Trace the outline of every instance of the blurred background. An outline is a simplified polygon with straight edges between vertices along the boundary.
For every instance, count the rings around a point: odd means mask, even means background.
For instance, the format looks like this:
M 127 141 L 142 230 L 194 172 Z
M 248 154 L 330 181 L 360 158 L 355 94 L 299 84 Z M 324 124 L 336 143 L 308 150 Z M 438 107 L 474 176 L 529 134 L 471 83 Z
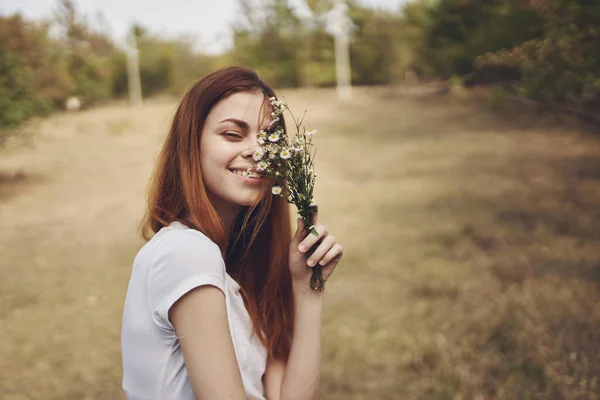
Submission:
M 200 77 L 220 67 L 236 64 L 253 68 L 284 97 L 297 114 L 307 109 L 306 128 L 316 129 L 319 216 L 345 247 L 345 257 L 327 286 L 323 326 L 322 399 L 600 399 L 600 29 L 600 0 L 349 0 L 222 0 L 218 2 L 151 1 L 145 3 L 79 0 L 1 0 L 0 13 L 0 399 L 119 399 L 121 395 L 120 321 L 132 260 L 143 243 L 135 231 L 144 210 L 146 185 L 179 96 Z

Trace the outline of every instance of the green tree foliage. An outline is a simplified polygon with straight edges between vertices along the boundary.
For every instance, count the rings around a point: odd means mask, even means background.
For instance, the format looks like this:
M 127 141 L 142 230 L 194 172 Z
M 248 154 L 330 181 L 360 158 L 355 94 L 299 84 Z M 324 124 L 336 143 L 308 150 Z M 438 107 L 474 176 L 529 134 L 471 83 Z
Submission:
M 0 17 L 0 127 L 11 127 L 34 115 L 45 115 L 60 101 L 65 98 L 67 93 L 75 86 L 68 73 L 67 66 L 57 47 L 49 38 L 48 33 L 49 26 L 45 24 L 36 24 L 26 21 L 18 15 L 7 17 Z
M 254 6 L 250 0 L 241 0 L 240 4 L 245 13 L 243 20 L 233 27 L 233 34 L 234 48 L 232 56 L 235 63 L 247 66 L 256 70 L 265 80 L 278 87 L 293 87 L 298 86 L 301 79 L 298 59 L 306 49 L 304 41 L 306 37 L 305 29 L 297 16 L 288 0 L 271 0 L 261 3 L 260 7 Z
M 478 60 L 478 64 L 482 66 L 505 65 L 517 67 L 522 71 L 522 79 L 517 86 L 521 94 L 544 102 L 572 102 L 590 106 L 600 103 L 600 1 L 566 0 L 547 0 L 532 2 L 532 8 L 539 12 L 543 18 L 542 33 L 538 38 L 521 43 L 513 48 L 483 55 Z
M 78 96 L 86 106 L 127 93 L 126 54 L 114 45 L 103 27 L 92 28 L 85 16 L 79 14 L 72 0 L 60 0 L 51 20 L 38 22 L 27 21 L 18 15 L 0 18 L 0 128 L 15 126 L 33 115 L 45 115 L 55 108 L 62 108 L 69 96 Z M 195 80 L 220 65 L 220 58 L 198 54 L 194 49 L 193 39 L 183 37 L 171 40 L 162 39 L 140 27 L 135 28 L 140 51 L 140 65 L 143 91 L 146 96 L 161 92 L 179 94 Z
M 69 96 L 75 95 L 80 97 L 85 105 L 89 105 L 112 96 L 112 60 L 118 52 L 106 35 L 90 29 L 84 18 L 78 14 L 72 0 L 61 0 L 53 21 L 34 22 L 25 20 L 19 15 L 0 17 L 0 63 L 2 70 L 0 90 L 0 102 L 3 106 L 0 112 L 0 127 L 14 126 L 34 115 L 45 115 L 53 109 L 62 107 Z M 52 28 L 59 28 L 53 35 L 49 35 Z
M 18 53 L 12 52 L 6 49 L 5 45 L 0 45 L 0 128 L 14 127 L 27 118 L 37 114 L 45 114 L 48 110 L 50 106 L 48 102 L 43 100 L 37 95 L 33 70 L 25 64 Z M 2 137 L 0 134 L 0 142 Z
M 429 76 L 448 78 L 454 74 L 465 75 L 475 72 L 474 64 L 477 57 L 482 54 L 512 47 L 540 35 L 540 19 L 538 13 L 531 9 L 524 0 L 491 0 L 484 2 L 476 0 L 441 0 L 437 2 L 422 2 L 409 4 L 404 9 L 405 30 L 409 32 L 408 39 L 412 40 L 419 36 L 411 45 L 415 58 L 414 67 Z
M 521 95 L 544 102 L 573 103 L 591 107 L 600 102 L 600 0 L 491 0 L 487 1 L 467 0 L 446 0 L 430 1 L 422 0 L 409 3 L 403 8 L 400 47 L 404 62 L 400 62 L 400 68 L 413 68 L 429 77 L 446 79 L 454 75 L 465 77 L 467 83 L 486 83 L 511 80 Z
M 306 0 L 306 4 L 309 8 L 312 14 L 308 21 L 305 24 L 305 32 L 303 42 L 301 57 L 299 58 L 301 78 L 300 85 L 311 87 L 325 87 L 334 85 L 336 81 L 335 70 L 335 61 L 334 38 L 326 30 L 326 14 L 331 10 L 334 5 L 333 0 Z
M 430 28 L 433 23 L 433 19 L 428 4 L 425 0 L 408 2 L 403 6 L 395 46 L 397 57 L 396 71 L 397 75 L 403 75 L 408 69 L 423 71 L 429 73 L 431 72 L 424 61 L 424 52 L 426 51 L 425 40 L 425 34 Z
M 335 69 L 335 61 L 334 38 L 320 25 L 306 33 L 306 41 L 303 43 L 305 47 L 304 57 L 300 66 L 302 73 L 302 79 L 301 86 L 307 86 L 326 87 L 335 85 L 336 80 Z
M 539 100 L 556 102 L 573 101 L 588 104 L 598 104 L 600 94 L 600 0 L 417 0 L 404 4 L 398 13 L 365 7 L 359 0 L 346 0 L 353 28 L 349 41 L 353 84 L 386 84 L 396 81 L 410 68 L 423 76 L 444 79 L 459 75 L 467 83 L 484 83 L 512 79 L 521 94 Z M 315 86 L 335 86 L 335 64 L 334 39 L 327 29 L 327 14 L 336 3 L 331 0 L 305 0 L 311 15 L 300 18 L 291 0 L 238 0 L 242 17 L 232 26 L 233 50 L 223 56 L 209 56 L 197 51 L 193 37 L 166 39 L 139 26 L 135 27 L 144 97 L 163 92 L 179 94 L 207 72 L 226 64 L 241 64 L 256 69 L 265 80 L 278 87 Z M 12 126 L 32 115 L 47 113 L 52 107 L 61 107 L 68 96 L 77 95 L 87 105 L 127 93 L 126 54 L 112 43 L 105 29 L 91 26 L 86 17 L 78 13 L 73 0 L 59 0 L 59 5 L 51 21 L 36 23 L 25 21 L 20 16 L 0 17 L 0 67 L 2 71 L 0 91 L 0 126 Z
M 362 6 L 357 2 L 350 2 L 349 7 L 349 16 L 354 26 L 350 49 L 351 63 L 353 82 L 366 85 L 390 83 L 393 79 L 394 72 L 397 68 L 396 35 L 399 25 L 399 18 L 391 13 Z
M 132 28 L 136 39 L 139 55 L 140 76 L 143 96 L 148 97 L 158 93 L 167 93 L 179 95 L 193 83 L 219 65 L 218 57 L 204 55 L 195 51 L 193 37 L 181 37 L 177 39 L 166 39 L 149 31 L 145 27 L 136 24 Z M 126 54 L 121 54 L 113 60 L 115 71 L 113 86 L 113 92 L 115 96 L 125 96 L 128 92 Z
M 118 51 L 106 34 L 94 31 L 87 23 L 84 17 L 78 13 L 73 0 L 61 0 L 57 9 L 54 14 L 54 19 L 61 31 L 61 39 L 58 43 L 67 61 L 69 74 L 75 83 L 69 94 L 79 96 L 85 104 L 91 104 L 108 98 L 112 96 L 113 59 Z
M 234 46 L 232 57 L 234 62 L 256 69 L 264 79 L 279 87 L 310 86 L 335 86 L 335 64 L 334 39 L 326 29 L 326 16 L 335 2 L 327 0 L 308 0 L 307 4 L 313 15 L 303 20 L 299 18 L 288 0 L 271 0 L 260 3 L 260 7 L 250 0 L 239 0 L 244 18 L 233 28 Z M 355 1 L 349 1 L 349 15 L 354 26 L 351 36 L 350 51 L 352 70 L 352 80 L 354 84 L 382 84 L 390 82 L 396 69 L 396 52 L 395 39 L 398 35 L 399 17 L 392 13 L 370 9 Z

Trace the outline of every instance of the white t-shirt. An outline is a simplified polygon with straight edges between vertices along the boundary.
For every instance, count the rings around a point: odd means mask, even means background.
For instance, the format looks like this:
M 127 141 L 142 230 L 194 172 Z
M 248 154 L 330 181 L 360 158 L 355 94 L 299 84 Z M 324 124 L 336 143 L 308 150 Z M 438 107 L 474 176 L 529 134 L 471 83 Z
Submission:
M 225 295 L 227 315 L 236 357 L 242 378 L 246 397 L 253 400 L 265 400 L 262 379 L 266 367 L 267 352 L 255 334 L 251 339 L 253 330 L 250 318 L 239 290 L 240 286 L 227 272 L 218 246 L 201 232 L 190 228 L 179 222 L 174 222 L 158 231 L 141 249 L 135 258 L 124 307 L 121 338 L 123 369 L 123 388 L 129 400 L 195 400 L 188 377 L 178 340 L 168 317 L 169 308 L 181 297 L 194 288 L 204 285 L 211 285 L 220 289 Z

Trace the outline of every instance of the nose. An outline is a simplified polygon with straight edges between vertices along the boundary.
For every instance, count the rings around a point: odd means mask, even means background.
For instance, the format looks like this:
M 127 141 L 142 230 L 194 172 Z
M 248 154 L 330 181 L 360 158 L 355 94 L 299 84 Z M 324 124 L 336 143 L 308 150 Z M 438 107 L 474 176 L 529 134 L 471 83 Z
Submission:
M 252 157 L 256 151 L 260 148 L 260 146 L 257 141 L 257 139 L 253 137 L 253 138 L 249 139 L 249 140 L 248 144 L 244 150 L 243 149 L 242 156 L 245 158 L 252 158 Z

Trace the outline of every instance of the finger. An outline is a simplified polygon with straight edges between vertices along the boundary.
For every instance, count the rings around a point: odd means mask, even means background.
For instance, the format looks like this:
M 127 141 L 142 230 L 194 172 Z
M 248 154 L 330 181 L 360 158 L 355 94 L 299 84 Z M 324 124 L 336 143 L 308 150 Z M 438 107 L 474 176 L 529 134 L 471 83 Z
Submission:
M 304 253 L 314 245 L 318 240 L 327 235 L 327 228 L 323 226 L 314 226 L 315 230 L 317 231 L 318 235 L 309 235 L 300 243 L 298 247 L 299 251 Z
M 318 218 L 318 206 L 316 205 L 314 206 L 311 207 L 311 208 L 313 212 L 313 216 L 312 221 L 313 226 L 317 224 Z
M 327 236 L 321 243 L 309 258 L 307 261 L 307 265 L 311 267 L 317 264 L 322 258 L 324 256 L 336 245 L 335 238 L 332 236 Z
M 304 220 L 303 222 L 301 217 L 296 220 L 297 225 L 296 229 L 296 233 L 295 231 L 290 244 L 291 249 L 295 249 L 291 251 L 297 252 L 299 251 L 298 246 L 306 236 L 307 234 L 304 223 Z
M 302 240 L 303 240 L 306 235 L 305 228 L 305 226 L 301 218 L 297 218 L 297 228 L 292 239 L 291 244 L 291 248 L 296 250 L 293 251 L 299 251 L 298 246 Z
M 297 228 L 293 238 L 295 238 L 299 237 L 304 229 L 304 223 L 301 218 L 298 218 L 297 221 Z
M 340 244 L 336 244 L 320 259 L 319 264 L 322 266 L 328 266 L 336 264 L 341 258 L 343 254 L 343 249 L 341 245 Z

